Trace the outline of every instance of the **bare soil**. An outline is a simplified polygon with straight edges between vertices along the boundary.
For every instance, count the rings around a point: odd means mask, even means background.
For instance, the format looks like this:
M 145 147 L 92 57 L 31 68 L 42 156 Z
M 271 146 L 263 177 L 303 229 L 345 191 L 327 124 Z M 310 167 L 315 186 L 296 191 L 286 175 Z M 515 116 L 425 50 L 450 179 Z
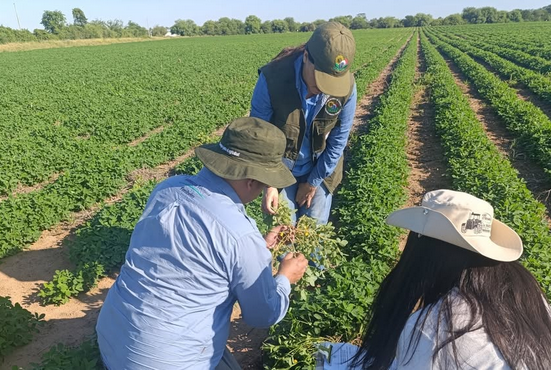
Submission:
M 30 311 L 45 315 L 46 323 L 30 344 L 19 348 L 12 354 L 6 357 L 0 368 L 11 369 L 11 365 L 27 366 L 33 362 L 39 362 L 42 354 L 55 344 L 77 345 L 93 333 L 98 314 L 106 295 L 116 276 L 105 278 L 99 282 L 98 287 L 60 306 L 40 306 L 37 294 L 42 284 L 52 279 L 56 270 L 69 269 L 73 267 L 69 260 L 63 241 L 74 236 L 76 229 L 90 219 L 102 208 L 99 204 L 90 209 L 73 214 L 69 221 L 63 222 L 50 230 L 43 232 L 39 240 L 24 251 L 0 261 L 0 296 L 10 296 L 13 303 L 17 302 Z M 175 167 L 193 154 L 193 149 L 173 160 L 154 168 L 139 169 L 129 174 L 127 186 L 116 195 L 106 200 L 104 204 L 111 204 L 121 200 L 137 181 L 161 180 L 169 176 Z M 221 136 L 224 128 L 215 131 L 214 136 Z
M 545 114 L 551 119 L 551 103 L 543 99 L 530 90 L 530 88 L 524 84 L 518 81 L 513 81 L 503 77 L 501 75 L 497 70 L 481 59 L 475 57 L 473 59 L 484 67 L 490 72 L 516 90 L 518 98 L 524 101 L 528 101 L 537 107 Z M 551 78 L 549 82 L 551 85 Z
M 392 74 L 398 60 L 405 49 L 412 36 L 411 35 L 385 68 L 375 80 L 370 85 L 367 94 L 362 98 L 356 108 L 355 116 L 351 134 L 355 133 L 360 134 L 366 131 L 369 121 L 374 115 L 374 109 L 378 104 L 382 95 L 388 88 Z
M 68 345 L 78 345 L 93 333 L 98 314 L 106 295 L 116 276 L 109 277 L 101 280 L 96 288 L 71 300 L 66 304 L 59 306 L 40 306 L 37 297 L 37 293 L 43 283 L 51 279 L 56 270 L 73 267 L 68 258 L 63 241 L 68 238 L 72 238 L 76 229 L 92 217 L 100 209 L 100 205 L 86 211 L 74 213 L 69 221 L 61 223 L 51 230 L 43 232 L 39 240 L 24 251 L 0 261 L 0 296 L 11 296 L 13 303 L 18 302 L 25 308 L 33 312 L 44 313 L 46 322 L 40 333 L 36 335 L 31 343 L 17 349 L 0 364 L 0 369 L 10 369 L 14 365 L 26 367 L 33 362 L 39 362 L 42 355 L 58 342 Z M 245 369 L 262 369 L 261 345 L 267 336 L 267 330 L 255 329 L 249 327 L 244 323 L 237 305 L 232 315 L 231 331 L 228 345 L 239 363 Z M 105 201 L 109 204 L 119 201 L 132 187 L 135 182 L 153 179 L 160 181 L 170 175 L 175 166 L 193 154 L 193 149 L 174 160 L 152 169 L 138 169 L 128 176 L 128 185 L 118 194 Z M 399 56 L 403 52 L 402 48 L 372 85 L 367 96 L 361 102 L 356 112 L 355 125 L 369 120 L 369 114 L 388 85 L 389 76 Z M 223 131 L 223 127 L 214 134 L 220 136 Z
M 10 195 L 16 197 L 17 195 L 24 194 L 40 190 L 49 184 L 55 182 L 62 173 L 56 173 L 51 175 L 48 179 L 40 183 L 33 185 L 29 186 L 21 185 L 23 184 L 18 184 L 15 190 Z M 0 202 L 4 201 L 4 200 L 8 199 L 8 196 L 0 196 Z
M 515 138 L 514 134 L 507 130 L 503 123 L 495 111 L 491 106 L 487 105 L 476 89 L 468 83 L 468 79 L 464 76 L 456 65 L 451 60 L 446 60 L 457 84 L 463 93 L 468 97 L 470 106 L 473 110 L 490 140 L 494 143 L 500 152 L 509 160 L 512 165 L 518 172 L 520 177 L 525 180 L 528 188 L 536 199 L 540 201 L 547 209 L 548 223 L 551 213 L 551 183 L 547 178 L 544 169 L 532 160 L 519 148 L 515 147 Z
M 412 102 L 408 126 L 408 137 L 407 156 L 410 168 L 407 190 L 409 195 L 406 207 L 419 205 L 425 193 L 433 190 L 451 187 L 451 181 L 446 175 L 446 165 L 443 159 L 444 153 L 434 125 L 434 109 L 429 100 L 429 92 L 422 80 L 426 68 L 420 47 L 419 40 L 417 40 L 418 52 L 415 82 L 417 89 Z M 400 251 L 405 245 L 405 235 L 400 242 Z

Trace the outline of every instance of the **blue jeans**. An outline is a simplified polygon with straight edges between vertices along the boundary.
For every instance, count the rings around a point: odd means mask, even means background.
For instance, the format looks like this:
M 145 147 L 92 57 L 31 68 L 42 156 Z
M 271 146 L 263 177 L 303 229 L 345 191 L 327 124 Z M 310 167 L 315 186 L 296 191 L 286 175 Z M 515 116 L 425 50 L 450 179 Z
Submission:
M 306 208 L 306 204 L 299 208 L 295 199 L 299 184 L 307 181 L 307 175 L 296 177 L 297 181 L 296 183 L 282 190 L 281 193 L 288 203 L 291 210 L 298 209 L 297 212 L 292 214 L 292 219 L 293 223 L 296 223 L 297 219 L 304 215 L 306 215 L 317 220 L 318 224 L 327 224 L 330 212 L 332 201 L 332 194 L 327 189 L 323 183 L 317 188 L 314 197 L 312 198 L 310 208 Z

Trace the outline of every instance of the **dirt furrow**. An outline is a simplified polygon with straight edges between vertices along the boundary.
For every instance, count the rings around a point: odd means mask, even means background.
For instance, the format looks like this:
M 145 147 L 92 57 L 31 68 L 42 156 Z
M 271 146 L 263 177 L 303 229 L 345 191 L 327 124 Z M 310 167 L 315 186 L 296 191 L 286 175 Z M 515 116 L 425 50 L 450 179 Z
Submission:
M 468 80 L 454 63 L 448 59 L 445 59 L 454 77 L 456 83 L 464 94 L 468 97 L 470 106 L 476 114 L 477 118 L 482 125 L 488 137 L 496 146 L 501 153 L 509 160 L 512 165 L 518 172 L 520 177 L 526 181 L 528 189 L 531 191 L 535 199 L 539 200 L 547 209 L 547 216 L 551 215 L 551 199 L 550 195 L 551 183 L 547 178 L 543 168 L 532 160 L 519 148 L 515 144 L 515 136 L 505 126 L 495 111 L 491 106 L 487 105 L 476 89 L 468 83 Z
M 60 342 L 69 345 L 76 345 L 93 333 L 96 319 L 107 292 L 114 281 L 111 277 L 103 279 L 99 282 L 98 287 L 60 306 L 41 306 L 36 296 L 41 285 L 52 278 L 56 270 L 69 269 L 73 267 L 67 256 L 67 251 L 63 246 L 63 241 L 74 236 L 76 229 L 90 219 L 101 209 L 102 205 L 98 205 L 87 210 L 74 213 L 69 221 L 61 223 L 52 229 L 43 232 L 37 242 L 18 254 L 4 259 L 0 265 L 0 296 L 10 296 L 13 303 L 18 302 L 25 308 L 32 312 L 44 313 L 47 321 L 41 332 L 34 337 L 31 343 L 18 349 L 12 354 L 6 357 L 2 366 L 20 365 L 25 366 L 33 362 L 39 362 L 41 355 L 52 346 Z M 160 180 L 167 178 L 178 164 L 194 154 L 192 149 L 175 159 L 154 168 L 139 169 L 129 174 L 127 186 L 116 195 L 106 200 L 103 204 L 112 204 L 121 200 L 137 181 Z M 214 136 L 221 136 L 224 128 L 215 131 Z
M 374 109 L 378 104 L 381 97 L 388 87 L 390 82 L 391 76 L 396 64 L 412 37 L 410 36 L 384 69 L 377 78 L 370 85 L 367 94 L 363 96 L 357 105 L 354 120 L 353 126 L 351 130 L 351 135 L 356 134 L 361 134 L 367 130 L 369 125 L 369 121 L 374 115 Z
M 408 124 L 408 137 L 407 156 L 410 168 L 410 172 L 408 180 L 408 201 L 404 206 L 413 206 L 420 205 L 423 195 L 429 191 L 451 187 L 451 181 L 446 175 L 446 168 L 443 149 L 436 131 L 434 121 L 434 108 L 429 99 L 429 91 L 422 78 L 426 71 L 426 67 L 418 38 L 417 43 L 418 48 L 415 83 L 417 88 L 412 102 Z M 405 244 L 405 236 L 400 244 L 401 251 Z
M 70 221 L 61 223 L 51 230 L 43 232 L 39 240 L 21 253 L 4 259 L 0 267 L 0 295 L 10 295 L 13 302 L 19 302 L 24 307 L 32 312 L 45 313 L 47 322 L 41 332 L 35 336 L 31 343 L 18 349 L 14 353 L 7 357 L 2 365 L 9 369 L 12 365 L 26 366 L 32 362 L 39 362 L 42 354 L 58 343 L 69 345 L 77 345 L 94 332 L 95 323 L 100 309 L 108 290 L 114 281 L 115 276 L 101 280 L 96 288 L 71 300 L 66 305 L 41 307 L 36 298 L 36 294 L 41 285 L 52 278 L 55 271 L 73 267 L 67 257 L 67 252 L 63 247 L 63 241 L 68 238 L 72 238 L 76 229 L 90 219 L 102 208 L 99 204 L 91 209 L 73 214 Z M 232 323 L 228 345 L 234 353 L 237 360 L 244 369 L 261 369 L 261 353 L 260 348 L 267 335 L 267 330 L 252 329 L 243 322 L 238 305 L 232 315 Z M 386 89 L 391 71 L 406 45 L 403 46 L 370 88 L 368 93 L 361 102 L 356 112 L 355 127 L 361 122 L 366 122 L 379 97 Z M 117 195 L 106 200 L 105 204 L 111 204 L 121 200 L 123 196 L 130 190 L 135 182 L 153 179 L 159 181 L 169 176 L 174 167 L 193 154 L 193 149 L 174 160 L 152 169 L 138 169 L 128 176 L 128 186 Z M 220 129 L 214 134 L 220 136 L 224 129 Z
M 531 103 L 538 108 L 551 119 L 551 103 L 546 101 L 530 90 L 530 88 L 521 82 L 504 77 L 493 67 L 480 58 L 476 57 L 473 57 L 474 60 L 485 68 L 490 72 L 507 84 L 512 88 L 516 90 L 517 96 L 520 99 Z

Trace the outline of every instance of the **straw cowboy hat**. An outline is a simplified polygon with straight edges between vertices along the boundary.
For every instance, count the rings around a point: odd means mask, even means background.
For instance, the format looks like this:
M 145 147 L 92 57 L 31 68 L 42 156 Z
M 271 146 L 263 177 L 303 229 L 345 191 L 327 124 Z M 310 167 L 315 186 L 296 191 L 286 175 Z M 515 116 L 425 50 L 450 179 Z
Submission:
M 282 159 L 285 150 L 286 140 L 284 133 L 274 125 L 258 118 L 247 117 L 234 120 L 225 130 L 219 143 L 202 145 L 195 150 L 196 155 L 207 168 L 220 177 L 231 180 L 254 179 L 271 187 L 282 188 L 295 184 L 296 180 L 288 168 L 283 164 Z
M 503 223 L 495 219 L 493 207 L 487 202 L 466 193 L 449 190 L 438 190 L 427 193 L 423 198 L 421 206 L 402 209 L 394 212 L 385 221 L 390 225 L 401 227 L 426 236 L 441 240 L 477 253 L 494 260 L 506 262 L 517 260 L 521 256 L 523 249 L 522 241 L 516 232 Z

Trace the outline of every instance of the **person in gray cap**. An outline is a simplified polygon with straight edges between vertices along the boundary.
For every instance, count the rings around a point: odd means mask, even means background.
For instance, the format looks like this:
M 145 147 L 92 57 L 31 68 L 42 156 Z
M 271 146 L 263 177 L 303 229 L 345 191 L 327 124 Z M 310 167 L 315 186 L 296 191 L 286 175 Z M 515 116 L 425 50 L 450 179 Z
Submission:
M 230 318 L 234 304 L 238 300 L 245 322 L 254 327 L 268 327 L 280 321 L 288 311 L 290 287 L 302 277 L 307 267 L 307 260 L 300 254 L 285 256 L 276 275 L 272 275 L 272 256 L 268 249 L 277 243 L 279 230 L 275 228 L 263 238 L 254 221 L 247 216 L 244 205 L 258 197 L 266 186 L 287 187 L 296 181 L 282 161 L 286 138 L 279 129 L 257 118 L 242 118 L 234 121 L 226 129 L 219 143 L 200 146 L 195 153 L 205 166 L 196 176 L 173 176 L 155 187 L 133 232 L 125 262 L 101 309 L 96 328 L 102 360 L 108 369 L 239 369 L 239 365 L 225 347 L 229 332 Z
M 284 49 L 276 58 L 259 70 L 259 76 L 252 98 L 250 115 L 270 122 L 278 127 L 285 133 L 287 140 L 283 162 L 291 169 L 297 183 L 282 189 L 281 193 L 291 208 L 297 210 L 296 217 L 307 215 L 316 219 L 321 224 L 327 223 L 329 217 L 333 193 L 343 178 L 343 152 L 348 140 L 355 113 L 357 96 L 355 81 L 350 69 L 354 59 L 356 46 L 353 36 L 347 28 L 336 22 L 327 22 L 316 29 L 306 44 L 293 48 Z M 269 186 L 264 195 L 262 207 L 264 212 L 273 214 L 278 207 L 278 189 Z

